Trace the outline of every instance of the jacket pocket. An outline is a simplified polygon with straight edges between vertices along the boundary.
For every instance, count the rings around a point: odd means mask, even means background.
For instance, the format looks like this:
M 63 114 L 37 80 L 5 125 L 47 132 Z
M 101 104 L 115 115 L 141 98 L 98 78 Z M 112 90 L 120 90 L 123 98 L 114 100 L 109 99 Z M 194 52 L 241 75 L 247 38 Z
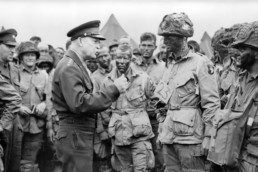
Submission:
M 126 93 L 126 97 L 127 99 L 130 103 L 131 104 L 136 107 L 138 107 L 142 105 L 143 102 L 144 104 L 145 99 L 146 99 L 144 91 L 141 87 L 140 85 L 138 86 L 137 86 L 133 88 L 132 88 L 128 91 Z
M 149 118 L 146 112 L 137 112 L 131 120 L 133 128 L 133 135 L 136 137 L 147 136 L 151 134 L 152 132 L 152 130 Z
M 195 123 L 196 111 L 192 109 L 188 110 L 189 109 L 185 110 L 175 111 L 172 117 L 172 129 L 175 135 L 184 136 L 190 136 L 194 134 L 194 127 Z
M 196 91 L 197 87 L 197 83 L 195 79 L 192 75 L 193 74 L 188 74 L 190 75 L 185 75 L 185 76 L 177 80 L 176 85 L 176 90 L 178 94 L 178 96 L 182 98 L 188 95 L 194 94 Z

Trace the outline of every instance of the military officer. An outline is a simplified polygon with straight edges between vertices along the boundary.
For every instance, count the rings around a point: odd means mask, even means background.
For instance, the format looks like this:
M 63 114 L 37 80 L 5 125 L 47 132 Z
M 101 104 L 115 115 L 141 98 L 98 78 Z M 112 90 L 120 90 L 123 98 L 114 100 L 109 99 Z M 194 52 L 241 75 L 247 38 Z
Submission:
M 107 109 L 127 87 L 128 85 L 127 81 L 125 77 L 120 77 L 111 85 L 104 90 L 93 93 L 93 85 L 88 73 L 83 64 L 88 58 L 96 58 L 96 53 L 100 46 L 100 40 L 104 40 L 105 38 L 99 34 L 99 29 L 100 21 L 96 20 L 85 23 L 71 30 L 66 35 L 71 38 L 71 44 L 69 49 L 61 60 L 57 65 L 52 84 L 52 88 L 53 104 L 59 118 L 59 129 L 57 135 L 56 145 L 57 149 L 57 157 L 63 163 L 62 168 L 63 172 L 79 172 L 92 171 L 93 147 L 93 138 L 95 127 L 95 114 Z
M 193 25 L 191 21 L 185 13 L 174 13 L 165 16 L 159 26 L 158 34 L 164 37 L 164 43 L 166 44 L 168 53 L 167 66 L 168 66 L 159 85 L 157 86 L 155 96 L 159 97 L 162 101 L 168 105 L 168 112 L 162 128 L 162 131 L 159 136 L 159 139 L 163 145 L 163 154 L 167 172 L 187 172 L 192 171 L 205 172 L 205 167 L 204 160 L 202 156 L 202 142 L 206 149 L 209 138 L 206 138 L 206 133 L 204 133 L 204 128 L 207 132 L 208 137 L 209 128 L 212 124 L 211 120 L 214 116 L 216 111 L 220 108 L 220 102 L 217 83 L 212 62 L 206 57 L 195 53 L 190 50 L 187 45 L 187 38 L 193 36 Z
M 11 84 L 13 85 L 16 90 L 20 93 L 19 80 L 19 70 L 17 65 L 13 63 L 12 63 L 15 50 L 15 48 L 17 45 L 16 39 L 17 33 L 18 32 L 14 29 L 5 29 L 1 31 L 0 32 L 0 72 L 3 77 Z M 19 115 L 16 115 L 13 121 L 13 128 L 9 131 L 4 131 L 8 139 L 8 144 L 6 148 L 5 149 L 5 165 L 6 171 L 14 171 L 19 170 L 20 166 L 21 148 L 21 139 L 20 134 L 21 136 L 22 131 L 19 119 Z M 23 108 L 20 108 L 21 113 L 23 110 Z

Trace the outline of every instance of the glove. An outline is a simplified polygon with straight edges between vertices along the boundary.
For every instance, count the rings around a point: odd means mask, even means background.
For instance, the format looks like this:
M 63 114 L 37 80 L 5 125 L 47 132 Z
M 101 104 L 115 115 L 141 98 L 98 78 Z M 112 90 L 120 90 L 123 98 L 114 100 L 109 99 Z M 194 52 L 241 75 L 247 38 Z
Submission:
M 39 104 L 38 104 L 35 109 L 35 113 L 40 116 L 43 114 L 46 108 L 46 104 L 47 103 L 43 102 Z
M 109 138 L 108 133 L 105 131 L 104 131 L 100 133 L 100 140 L 103 141 L 110 139 Z
M 31 115 L 32 113 L 32 111 L 27 107 L 22 105 L 20 108 L 20 113 L 21 115 L 26 117 L 27 116 Z
M 202 147 L 204 155 L 207 156 L 208 154 L 208 153 L 210 146 L 210 137 L 204 137 L 204 139 L 202 143 Z
M 121 75 L 121 76 L 114 81 L 114 85 L 118 88 L 119 92 L 121 93 L 125 92 L 129 85 L 129 83 L 128 83 L 126 78 L 124 74 Z

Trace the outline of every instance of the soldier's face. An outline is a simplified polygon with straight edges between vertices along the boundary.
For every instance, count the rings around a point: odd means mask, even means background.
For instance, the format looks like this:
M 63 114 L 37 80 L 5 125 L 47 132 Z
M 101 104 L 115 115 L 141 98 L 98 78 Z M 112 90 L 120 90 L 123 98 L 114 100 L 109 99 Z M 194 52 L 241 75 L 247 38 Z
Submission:
M 108 49 L 104 48 L 106 49 L 101 49 L 97 57 L 99 65 L 103 68 L 105 68 L 105 69 L 109 68 L 111 60 L 111 56 L 109 54 Z
M 130 53 L 124 52 L 118 52 L 117 55 L 116 62 L 116 66 L 120 73 L 126 73 L 126 72 L 128 69 L 130 65 L 131 58 L 129 54 Z
M 168 36 L 164 36 L 164 43 L 166 46 L 168 52 L 179 53 L 177 52 L 181 51 L 182 48 L 184 44 L 184 37 L 176 35 L 166 35 Z
M 154 40 L 144 40 L 146 41 L 142 41 L 139 47 L 140 49 L 140 50 L 142 57 L 147 58 L 151 58 L 153 55 L 153 53 L 156 48 L 156 46 Z
M 36 61 L 36 54 L 34 53 L 25 53 L 24 55 L 23 53 L 22 62 L 22 63 L 26 66 L 30 68 L 35 67 Z
M 241 55 L 236 58 L 236 65 L 241 68 L 243 69 L 247 69 L 247 70 L 254 65 L 255 61 L 256 61 L 254 49 L 253 51 L 251 48 L 247 47 L 240 47 L 239 50 Z
M 93 38 L 89 37 L 83 37 L 85 38 L 80 38 L 80 45 L 82 49 L 83 56 L 85 57 L 82 57 L 86 59 L 91 58 L 96 58 L 96 54 L 97 54 L 100 47 L 100 40 L 98 39 Z
M 92 73 L 98 69 L 97 60 L 92 58 L 93 59 L 86 60 L 86 64 L 88 68 Z
M 4 44 L 0 44 L 0 60 L 5 63 L 13 61 L 13 58 L 15 50 L 15 46 L 8 45 Z
M 116 54 L 117 46 L 113 46 L 110 50 L 109 52 L 112 59 L 114 60 L 116 58 Z

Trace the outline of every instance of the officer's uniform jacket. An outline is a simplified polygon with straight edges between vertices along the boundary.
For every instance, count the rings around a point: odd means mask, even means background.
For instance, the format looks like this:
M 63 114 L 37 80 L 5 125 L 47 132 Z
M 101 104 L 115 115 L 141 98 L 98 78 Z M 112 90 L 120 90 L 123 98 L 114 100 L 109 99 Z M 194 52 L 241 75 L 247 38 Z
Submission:
M 126 145 L 130 145 L 136 142 L 149 139 L 154 137 L 148 115 L 146 111 L 146 100 L 153 95 L 154 87 L 153 83 L 146 73 L 141 72 L 129 67 L 126 77 L 127 77 L 129 82 L 129 86 L 125 92 L 120 95 L 116 102 L 113 103 L 111 107 L 112 112 L 112 116 L 110 121 L 108 130 L 109 134 L 114 140 L 114 144 L 121 146 Z M 119 77 L 118 70 L 113 70 L 108 76 L 105 80 L 103 86 L 104 88 L 111 84 L 115 79 Z
M 1 107 L 1 111 L 0 124 L 2 128 L 10 131 L 11 130 L 13 125 L 14 115 L 12 114 L 18 113 L 20 109 L 21 103 L 21 98 L 19 94 L 11 84 L 1 75 L 0 76 L 0 100 L 2 103 Z
M 16 90 L 20 95 L 20 83 L 19 85 L 20 78 L 19 69 L 17 65 L 13 63 L 10 62 L 6 64 L 0 63 L 0 73 L 3 78 L 16 89 Z M 19 121 L 19 116 L 16 115 L 19 113 L 13 113 L 13 118 L 14 120 L 17 116 L 18 118 Z M 14 124 L 8 125 L 8 130 L 12 130 L 11 129 L 13 125 Z M 0 101 L 0 105 L 2 106 L 3 102 Z
M 94 114 L 102 111 L 108 108 L 112 103 L 119 96 L 119 92 L 115 85 L 111 85 L 105 90 L 100 91 L 92 94 L 93 88 L 92 82 L 78 55 L 72 50 L 68 50 L 65 55 L 58 64 L 55 71 L 52 86 L 52 92 L 54 108 L 55 108 L 59 116 L 60 122 L 65 119 L 72 118 L 78 118 L 82 117 L 81 120 L 88 119 L 84 121 L 89 123 L 88 127 L 95 127 L 95 116 Z
M 16 64 L 10 62 L 7 64 L 0 63 L 0 72 L 3 77 L 11 84 L 13 85 L 18 92 L 20 92 L 20 88 L 19 83 L 20 79 L 19 68 Z
M 20 90 L 22 98 L 22 104 L 27 107 L 33 111 L 33 107 L 34 107 L 41 103 L 46 101 L 46 88 L 48 80 L 48 75 L 45 70 L 40 70 L 36 67 L 37 68 L 33 71 L 28 70 L 24 65 L 20 65 Z M 35 113 L 27 117 L 25 117 L 21 116 L 21 123 L 23 127 L 23 132 L 28 132 L 34 134 L 39 133 L 43 131 L 43 127 L 45 123 L 47 115 L 48 112 L 46 107 L 45 112 L 41 115 L 39 117 L 39 115 Z
M 213 64 L 207 57 L 188 51 L 183 57 L 176 61 L 173 59 L 167 64 L 168 66 L 163 76 L 162 81 L 168 84 L 169 88 L 171 88 L 172 92 L 171 96 L 168 102 L 168 112 L 162 128 L 162 131 L 159 136 L 160 141 L 165 144 L 179 143 L 182 144 L 196 144 L 201 143 L 204 135 L 205 125 L 206 123 L 206 131 L 208 135 L 208 126 L 210 127 L 212 118 L 215 114 L 215 111 L 220 108 L 220 102 L 218 90 L 218 83 L 217 85 Z

